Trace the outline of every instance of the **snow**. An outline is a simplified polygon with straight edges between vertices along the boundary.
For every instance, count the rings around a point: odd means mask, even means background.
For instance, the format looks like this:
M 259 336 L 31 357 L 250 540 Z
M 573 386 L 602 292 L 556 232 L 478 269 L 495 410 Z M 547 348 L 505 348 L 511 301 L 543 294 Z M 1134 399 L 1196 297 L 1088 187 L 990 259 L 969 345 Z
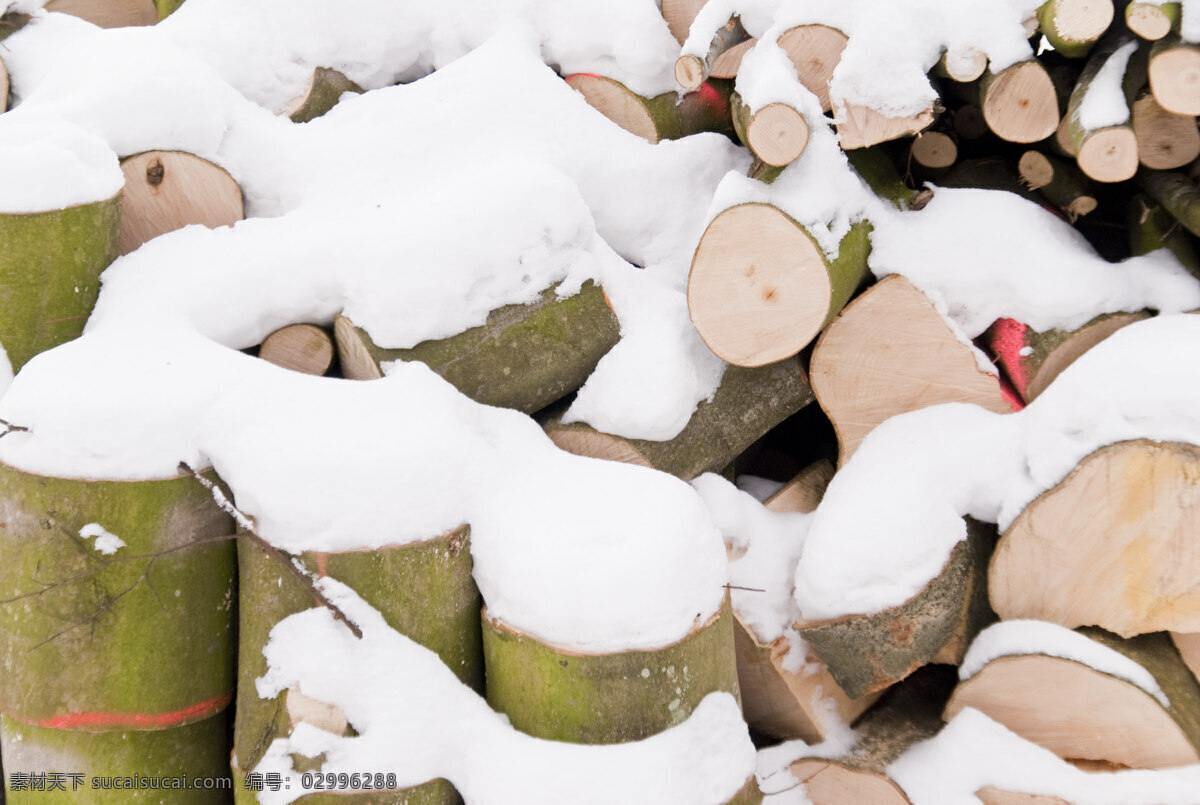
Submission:
M 1102 673 L 1130 682 L 1151 695 L 1165 708 L 1170 706 L 1167 698 L 1150 672 L 1133 660 L 1111 648 L 1088 638 L 1085 634 L 1051 623 L 1029 620 L 1012 620 L 994 624 L 983 630 L 972 642 L 959 668 L 959 678 L 964 681 L 976 675 L 989 663 L 1000 657 L 1037 654 L 1075 661 Z
M 1164 315 L 1127 326 L 1082 356 L 1021 412 L 1002 415 L 964 404 L 939 405 L 891 418 L 869 434 L 851 459 L 834 478 L 813 518 L 797 569 L 795 594 L 802 616 L 811 620 L 877 612 L 906 602 L 940 573 L 957 543 L 966 536 L 964 516 L 995 523 L 1004 531 L 1031 500 L 1063 479 L 1082 459 L 1102 446 L 1135 438 L 1200 444 L 1200 419 L 1195 402 L 1200 396 L 1200 371 L 1190 357 L 1200 340 L 1200 318 L 1190 315 Z
M 754 772 L 755 753 L 735 699 L 726 693 L 710 693 L 684 723 L 642 741 L 607 745 L 577 745 L 535 739 L 512 728 L 473 691 L 461 683 L 436 655 L 389 628 L 380 615 L 346 586 L 325 578 L 320 589 L 359 626 L 364 637 L 356 639 L 323 608 L 293 615 L 276 625 L 264 653 L 270 668 L 256 683 L 259 696 L 272 697 L 296 685 L 304 695 L 340 707 L 357 734 L 353 737 L 336 736 L 306 724 L 298 725 L 289 737 L 275 739 L 257 771 L 280 773 L 291 785 L 278 792 L 262 791 L 258 800 L 269 805 L 292 802 L 303 793 L 299 773 L 292 768 L 291 752 L 312 757 L 324 752 L 323 772 L 395 772 L 402 788 L 443 776 L 470 802 L 492 805 L 537 805 L 541 803 L 680 805 L 717 805 L 730 799 Z
M 1089 131 L 1122 124 L 1128 121 L 1130 114 L 1123 85 L 1128 61 L 1138 47 L 1138 40 L 1134 39 L 1118 47 L 1107 59 L 1095 75 L 1077 109 L 1078 123 L 1084 130 Z
M 763 804 L 789 802 L 790 798 L 775 800 L 770 798 L 798 789 L 803 790 L 801 783 L 790 774 L 790 766 L 798 760 L 806 758 L 837 758 L 852 754 L 857 740 L 857 733 L 836 716 L 826 724 L 828 738 L 819 743 L 810 745 L 802 740 L 792 740 L 759 750 L 756 759 L 756 777 L 763 792 L 768 795 Z
M 124 179 L 116 159 L 99 138 L 85 132 L 34 123 L 0 126 L 0 213 L 36 213 L 108 200 L 121 191 Z
M 126 546 L 125 542 L 118 536 L 107 531 L 101 524 L 94 522 L 83 526 L 78 533 L 81 538 L 86 539 L 96 538 L 93 546 L 96 551 L 104 555 L 113 555 L 121 548 Z

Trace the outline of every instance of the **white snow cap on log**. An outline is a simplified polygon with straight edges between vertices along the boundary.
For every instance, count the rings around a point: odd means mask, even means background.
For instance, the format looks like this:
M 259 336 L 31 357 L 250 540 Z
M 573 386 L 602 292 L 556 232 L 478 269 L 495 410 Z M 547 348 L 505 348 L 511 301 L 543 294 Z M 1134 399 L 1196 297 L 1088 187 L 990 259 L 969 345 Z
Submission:
M 1094 77 L 1078 108 L 1078 122 L 1085 129 L 1089 131 L 1111 126 L 1116 126 L 1128 121 L 1130 114 L 1123 86 L 1126 69 L 1130 58 L 1139 46 L 1138 40 L 1134 39 L 1124 44 L 1111 54 Z
M 87 132 L 31 120 L 14 111 L 4 115 L 6 125 L 0 127 L 0 213 L 39 213 L 111 199 L 124 187 L 124 178 L 116 159 L 103 140 Z

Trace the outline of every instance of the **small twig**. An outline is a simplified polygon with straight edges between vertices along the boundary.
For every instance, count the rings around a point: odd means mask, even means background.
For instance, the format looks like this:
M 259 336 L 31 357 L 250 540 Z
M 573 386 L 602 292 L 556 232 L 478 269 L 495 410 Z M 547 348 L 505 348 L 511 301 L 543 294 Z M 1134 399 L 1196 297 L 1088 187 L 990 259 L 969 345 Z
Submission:
M 272 558 L 288 569 L 291 574 L 307 587 L 320 604 L 330 610 L 336 619 L 344 622 L 357 639 L 363 637 L 361 630 L 336 604 L 328 599 L 316 585 L 312 577 L 289 557 L 258 534 L 252 519 L 232 504 L 218 486 L 185 462 L 180 462 L 179 468 L 193 477 L 209 490 L 215 502 L 227 513 L 231 515 L 242 529 L 246 532 L 246 536 Z
M 0 419 L 0 425 L 5 429 L 0 434 L 0 438 L 14 432 L 30 432 L 30 428 L 13 424 L 4 419 Z
M 729 584 L 724 584 L 724 588 L 732 590 L 750 591 L 763 593 L 768 592 L 764 589 L 747 587 Z

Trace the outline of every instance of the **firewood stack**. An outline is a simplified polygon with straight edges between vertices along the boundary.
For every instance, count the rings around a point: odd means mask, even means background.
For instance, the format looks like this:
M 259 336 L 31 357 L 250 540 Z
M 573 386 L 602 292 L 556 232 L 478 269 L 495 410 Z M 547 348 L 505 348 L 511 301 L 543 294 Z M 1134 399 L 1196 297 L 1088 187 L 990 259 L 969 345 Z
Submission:
M 662 0 L 662 14 L 680 45 L 676 91 L 645 98 L 604 74 L 572 73 L 561 78 L 614 123 L 652 143 L 709 132 L 741 142 L 753 157 L 743 197 L 720 196 L 696 242 L 686 289 L 690 321 L 708 349 L 727 364 L 719 385 L 674 438 L 655 441 L 608 433 L 567 414 L 575 394 L 623 335 L 606 290 L 593 280 L 562 296 L 551 286 L 532 302 L 495 308 L 482 325 L 403 349 L 381 346 L 349 316 L 283 325 L 247 352 L 286 370 L 363 382 L 385 377 L 395 362 L 421 361 L 474 401 L 530 414 L 558 449 L 651 468 L 704 487 L 721 475 L 764 501 L 757 516 L 815 524 L 841 481 L 873 459 L 874 433 L 899 417 L 946 404 L 970 405 L 999 421 L 1037 403 L 1072 364 L 1122 330 L 1154 320 L 1159 310 L 1108 310 L 1065 328 L 1001 317 L 966 335 L 939 294 L 872 262 L 884 217 L 918 214 L 949 188 L 1001 190 L 1038 204 L 1110 262 L 1163 249 L 1199 279 L 1200 193 L 1200 45 L 1186 40 L 1179 3 L 1049 0 L 1024 23 L 1039 55 L 992 70 L 983 52 L 947 48 L 926 70 L 936 98 L 914 111 L 880 110 L 830 90 L 855 36 L 819 21 L 717 19 L 701 0 Z M 956 512 L 963 530 L 933 577 L 909 598 L 868 612 L 793 618 L 779 634 L 762 628 L 747 603 L 766 590 L 733 585 L 725 608 L 678 643 L 649 651 L 587 655 L 543 643 L 491 618 L 471 577 L 469 524 L 421 543 L 345 554 L 305 553 L 303 562 L 358 589 L 395 629 L 431 648 L 518 730 L 554 741 L 604 744 L 646 739 L 679 724 L 713 690 L 737 695 L 760 747 L 799 738 L 824 750 L 796 753 L 760 785 L 767 794 L 801 782 L 812 803 L 912 803 L 892 764 L 970 707 L 1086 772 L 1200 765 L 1200 494 L 1200 445 L 1133 435 L 1083 453 L 1067 475 L 1047 484 L 1000 529 L 983 513 Z M 230 173 L 190 153 L 150 151 L 122 155 L 123 196 L 34 215 L 0 214 L 0 290 L 8 301 L 0 329 L 13 369 L 81 333 L 106 265 L 166 232 L 191 224 L 224 227 L 244 218 L 241 190 Z M 235 761 L 244 773 L 261 760 L 271 741 L 303 722 L 350 736 L 345 717 L 293 689 L 265 701 L 254 693 L 271 627 L 311 605 L 311 593 L 252 544 L 237 547 L 240 617 Z M 878 222 L 859 215 L 843 232 L 800 222 L 786 202 L 789 172 L 833 137 L 880 211 Z M 6 754 L 20 743 L 74 750 L 79 728 L 37 683 L 38 664 L 108 662 L 79 654 L 36 654 L 2 683 Z M 222 611 L 174 636 L 186 649 L 202 631 L 214 646 L 205 678 L 154 707 L 172 713 L 203 699 L 210 710 L 175 729 L 213 729 L 232 692 L 229 612 Z M 317 118 L 359 85 L 322 67 L 286 116 L 299 123 Z M 28 520 L 59 515 L 29 508 L 30 487 L 47 482 L 0 466 L 0 500 Z M 20 597 L 41 596 L 22 574 L 28 534 L 3 534 L 5 588 Z M 52 627 L 4 615 L 6 650 L 34 652 Z M 220 595 L 181 586 L 215 613 L 234 581 L 232 545 L 218 546 Z M 1054 792 L 981 787 L 984 802 L 1044 802 Z M 40 260 L 72 265 L 72 274 L 32 285 L 17 275 Z M 177 483 L 180 500 L 195 492 L 184 478 L 163 478 L 122 490 L 137 497 Z M 799 529 L 782 557 L 790 580 L 807 559 Z M 117 495 L 101 484 L 66 480 L 74 500 Z M 434 803 L 458 797 L 443 779 L 410 790 Z M 50 584 L 57 596 L 76 584 L 71 555 Z M 121 12 L 153 20 L 170 3 L 144 1 Z M 91 709 L 131 709 L 154 697 L 137 690 L 137 702 L 88 700 Z M 214 538 L 234 528 L 212 513 L 203 530 Z M 76 683 L 85 699 L 107 683 L 82 674 Z M 59 10 L 86 16 L 95 4 L 55 0 Z M 192 557 L 171 568 L 186 580 L 199 573 Z M 731 564 L 740 560 L 739 535 L 725 533 Z M 752 784 L 728 802 L 761 802 Z M 9 84 L 0 61 L 0 101 Z

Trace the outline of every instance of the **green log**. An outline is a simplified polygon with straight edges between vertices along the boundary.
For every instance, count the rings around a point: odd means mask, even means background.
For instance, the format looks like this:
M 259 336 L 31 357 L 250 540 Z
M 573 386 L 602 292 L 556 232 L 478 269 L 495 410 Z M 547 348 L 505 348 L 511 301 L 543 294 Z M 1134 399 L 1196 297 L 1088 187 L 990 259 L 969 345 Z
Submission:
M 724 53 L 747 39 L 749 35 L 743 27 L 739 17 L 733 16 L 726 24 L 716 31 L 704 56 L 682 55 L 676 61 L 674 72 L 676 79 L 680 85 L 689 90 L 695 90 L 709 77 L 719 57 Z
M 232 802 L 233 787 L 228 762 L 228 716 L 222 713 L 188 725 L 159 730 L 98 733 L 30 726 L 5 716 L 0 721 L 0 748 L 4 762 L 6 801 L 11 805 L 124 805 L 128 803 L 168 803 L 172 805 L 209 805 Z M 32 790 L 24 787 L 23 778 L 57 772 L 65 790 Z M 118 784 L 129 787 L 107 787 Z
M 118 255 L 119 194 L 109 199 L 65 209 L 29 214 L 0 214 L 0 320 L 0 340 L 15 373 L 36 354 L 79 336 L 98 296 L 100 274 Z
M 1089 177 L 1100 182 L 1118 182 L 1132 178 L 1138 168 L 1137 138 L 1132 126 L 1132 107 L 1137 94 L 1146 82 L 1147 54 L 1144 49 L 1133 52 L 1129 58 L 1123 75 L 1122 86 L 1129 115 L 1123 123 L 1094 129 L 1085 128 L 1080 117 L 1080 110 L 1091 89 L 1095 77 L 1119 48 L 1130 40 L 1115 36 L 1106 39 L 1092 52 L 1070 95 L 1065 118 L 1068 138 L 1067 150 L 1075 155 L 1080 169 Z
M 809 137 L 808 125 L 802 113 L 790 105 L 780 102 L 771 103 L 753 112 L 744 102 L 739 93 L 734 92 L 731 97 L 732 120 L 735 132 L 743 144 L 750 148 L 756 159 L 768 165 L 778 167 L 785 166 L 798 159 L 806 147 Z
M 374 379 L 382 376 L 380 362 L 397 360 L 422 361 L 466 395 L 481 403 L 533 413 L 581 386 L 603 356 L 619 340 L 619 326 L 601 288 L 589 280 L 576 295 L 559 300 L 555 286 L 544 291 L 536 302 L 524 305 L 507 305 L 489 313 L 486 323 L 445 339 L 425 341 L 409 349 L 387 349 L 376 346 L 365 331 L 343 316 L 336 319 L 335 330 L 340 363 L 345 376 L 352 379 Z
M 733 82 L 714 78 L 701 84 L 698 91 L 684 94 L 669 92 L 650 98 L 639 96 L 617 81 L 603 76 L 579 73 L 567 76 L 566 82 L 585 97 L 591 105 L 619 126 L 653 143 L 669 139 L 675 139 L 701 132 L 733 133 L 729 100 Z
M 161 729 L 207 718 L 223 709 L 233 697 L 235 569 L 232 521 L 214 505 L 206 490 L 190 477 L 145 481 L 87 481 L 36 476 L 0 464 L 0 653 L 5 668 L 0 677 L 0 712 L 36 725 L 94 730 Z M 125 542 L 113 556 L 102 555 L 79 532 L 84 526 L 96 523 Z
M 1152 3 L 1148 2 L 1139 2 L 1135 1 L 1129 3 L 1125 10 L 1125 20 L 1128 28 L 1142 38 L 1151 41 L 1161 39 L 1173 30 L 1177 30 L 1180 22 L 1181 10 L 1181 2 Z
M 164 19 L 177 10 L 183 5 L 184 0 L 154 0 L 156 9 L 160 20 Z
M 349 92 L 360 94 L 364 92 L 363 88 L 339 71 L 318 66 L 314 71 L 308 90 L 304 95 L 294 101 L 292 106 L 287 112 L 288 118 L 297 123 L 307 122 L 323 115 L 336 105 L 344 93 Z
M 1178 226 L 1174 217 L 1160 204 L 1152 202 L 1139 193 L 1131 199 L 1127 209 L 1127 229 L 1129 234 L 1131 254 L 1142 255 L 1160 248 L 1168 248 L 1194 277 L 1200 278 L 1200 259 L 1193 239 L 1185 230 Z
M 483 626 L 487 698 L 491 708 L 506 714 L 515 728 L 539 738 L 576 743 L 599 744 L 640 740 L 682 723 L 708 693 L 723 690 L 739 697 L 731 608 L 727 599 L 719 613 L 680 641 L 655 650 L 600 654 L 583 654 L 542 643 L 490 618 L 484 609 Z
M 928 191 L 919 191 L 906 185 L 890 158 L 882 148 L 873 148 L 856 149 L 846 152 L 847 159 L 861 179 L 866 182 L 873 192 L 881 198 L 890 201 L 900 210 L 920 209 L 918 198 Z
M 707 471 L 717 472 L 731 462 L 768 431 L 813 401 L 813 394 L 806 375 L 795 358 L 759 368 L 728 367 L 717 391 L 711 401 L 702 401 L 681 433 L 667 442 L 631 439 L 603 433 L 584 423 L 562 423 L 567 405 L 559 405 L 548 411 L 543 421 L 543 427 L 554 442 L 567 452 L 652 467 L 689 481 Z
M 1137 178 L 1144 191 L 1164 208 L 1184 227 L 1194 235 L 1200 236 L 1200 190 L 1190 177 L 1182 172 L 1153 171 L 1142 168 L 1138 171 Z
M 725 805 L 760 805 L 763 801 L 763 794 L 760 789 L 756 778 L 752 776 L 741 790 L 725 803 Z
M 1028 150 L 1019 158 L 1018 169 L 1022 181 L 1029 189 L 1038 191 L 1045 199 L 1059 209 L 1073 225 L 1078 218 L 1095 210 L 1099 204 L 1091 191 L 1089 179 L 1073 164 L 1035 150 Z
M 1071 58 L 1079 58 L 1087 55 L 1092 47 L 1108 28 L 1114 16 L 1113 3 L 1109 0 L 1048 0 L 1037 11 L 1040 30 L 1057 52 Z
M 473 579 L 468 532 L 465 527 L 431 540 L 377 550 L 331 554 L 306 552 L 299 557 L 307 569 L 321 576 L 328 575 L 354 588 L 369 604 L 379 610 L 392 628 L 437 653 L 460 680 L 481 692 L 483 672 L 479 611 L 482 602 Z M 276 559 L 250 540 L 238 541 L 240 579 L 239 684 L 235 741 L 237 755 L 247 770 L 255 769 L 273 739 L 290 734 L 296 708 L 289 714 L 289 691 L 269 700 L 258 698 L 253 681 L 267 672 L 266 661 L 262 653 L 272 628 L 286 617 L 316 605 L 311 592 Z

